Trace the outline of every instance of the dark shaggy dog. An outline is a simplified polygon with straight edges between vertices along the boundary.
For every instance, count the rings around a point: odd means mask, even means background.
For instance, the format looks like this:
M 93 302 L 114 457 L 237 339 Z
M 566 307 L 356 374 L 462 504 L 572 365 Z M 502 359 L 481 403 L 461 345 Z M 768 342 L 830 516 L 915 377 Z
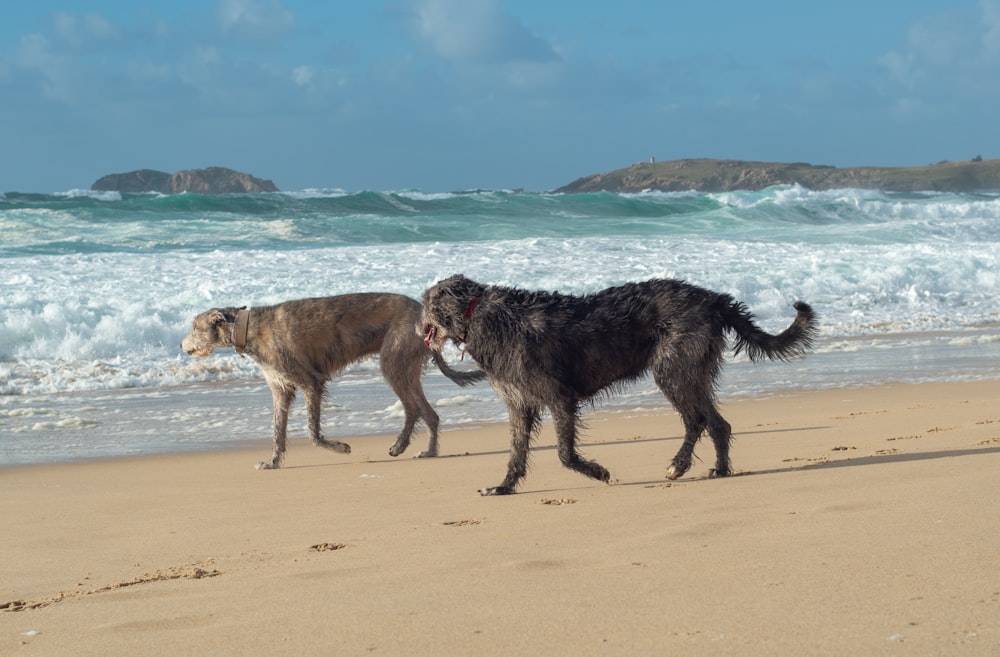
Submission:
M 402 402 L 405 413 L 404 427 L 389 452 L 393 457 L 403 453 L 409 444 L 417 419 L 423 419 L 430 433 L 428 449 L 417 456 L 428 457 L 437 456 L 439 418 L 424 395 L 420 376 L 428 358 L 432 358 L 442 373 L 462 387 L 486 378 L 482 372 L 461 372 L 451 369 L 438 353 L 429 351 L 414 332 L 420 317 L 420 304 L 414 299 L 390 293 L 362 293 L 289 301 L 276 305 L 247 309 L 230 307 L 210 310 L 195 316 L 191 330 L 181 343 L 182 350 L 196 357 L 207 357 L 216 348 L 232 347 L 250 356 L 261 368 L 273 397 L 273 454 L 271 460 L 257 464 L 257 469 L 274 469 L 280 466 L 286 447 L 286 433 L 289 409 L 298 387 L 304 391 L 310 438 L 314 444 L 347 454 L 351 449 L 345 442 L 325 440 L 320 431 L 321 403 L 328 380 L 350 364 L 368 355 L 378 354 L 384 378 Z
M 422 330 L 425 344 L 439 352 L 448 339 L 463 344 L 508 406 L 512 433 L 512 448 L 507 474 L 501 485 L 479 490 L 482 495 L 512 494 L 526 473 L 529 446 L 544 407 L 550 408 L 557 432 L 559 457 L 564 466 L 606 483 L 610 474 L 601 464 L 581 458 L 576 447 L 581 405 L 602 392 L 610 392 L 649 373 L 683 419 L 685 440 L 666 472 L 669 479 L 679 478 L 691 467 L 694 447 L 704 430 L 712 437 L 718 459 L 710 476 L 723 477 L 732 473 L 728 454 L 732 428 L 715 407 L 715 385 L 722 366 L 727 332 L 735 334 L 734 352 L 745 352 L 751 360 L 787 359 L 804 354 L 811 346 L 817 329 L 815 315 L 807 303 L 795 302 L 797 316 L 791 325 L 777 336 L 758 329 L 745 305 L 728 296 L 675 280 L 655 280 L 627 284 L 582 297 L 485 285 L 458 275 L 438 282 L 423 294 Z

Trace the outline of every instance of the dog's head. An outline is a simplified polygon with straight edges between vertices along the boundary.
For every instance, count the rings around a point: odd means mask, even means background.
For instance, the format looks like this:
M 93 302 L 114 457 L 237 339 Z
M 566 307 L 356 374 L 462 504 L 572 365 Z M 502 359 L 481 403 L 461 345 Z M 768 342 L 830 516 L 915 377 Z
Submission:
M 486 289 L 484 285 L 457 274 L 441 281 L 425 291 L 422 297 L 422 310 L 421 321 L 417 328 L 417 333 L 422 336 L 426 345 L 434 351 L 440 351 L 449 338 L 459 344 L 467 340 L 467 333 L 472 313 L 476 305 Z
M 232 326 L 239 308 L 225 308 L 223 309 L 211 309 L 196 316 L 192 322 L 190 332 L 182 340 L 181 347 L 186 353 L 197 358 L 209 357 L 216 347 L 232 347 Z

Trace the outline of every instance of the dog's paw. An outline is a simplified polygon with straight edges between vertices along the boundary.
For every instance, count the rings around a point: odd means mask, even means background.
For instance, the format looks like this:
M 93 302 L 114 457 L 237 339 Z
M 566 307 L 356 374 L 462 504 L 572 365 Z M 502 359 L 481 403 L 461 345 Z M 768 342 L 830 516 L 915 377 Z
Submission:
M 714 468 L 709 470 L 708 478 L 719 478 L 732 476 L 732 471 L 728 468 L 723 469 L 721 468 Z
M 498 486 L 494 487 L 484 488 L 478 490 L 481 496 L 493 496 L 510 495 L 514 494 L 514 490 L 512 488 L 505 486 Z
M 268 470 L 277 469 L 281 466 L 274 462 L 260 462 L 255 465 L 255 469 L 259 471 L 260 470 Z
M 438 456 L 438 450 L 428 450 L 419 452 L 418 454 L 413 457 L 416 459 L 433 458 Z
M 690 466 L 680 466 L 677 464 L 671 464 L 666 472 L 666 478 L 670 480 L 675 480 L 681 477 L 686 473 Z
M 351 448 L 349 444 L 334 440 L 331 441 L 321 437 L 312 441 L 314 445 L 328 449 L 340 453 L 347 454 L 351 454 Z

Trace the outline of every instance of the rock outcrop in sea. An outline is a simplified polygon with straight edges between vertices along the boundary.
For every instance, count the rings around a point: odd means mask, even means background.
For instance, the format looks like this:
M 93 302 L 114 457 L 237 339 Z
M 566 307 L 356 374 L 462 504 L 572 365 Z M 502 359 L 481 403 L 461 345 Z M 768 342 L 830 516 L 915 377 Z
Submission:
M 798 185 L 816 191 L 848 187 L 892 191 L 976 192 L 1000 191 L 1000 159 L 984 160 L 979 156 L 969 161 L 945 162 L 919 167 L 859 167 L 841 168 L 803 163 L 774 163 L 734 160 L 698 159 L 640 162 L 623 169 L 583 177 L 553 191 L 565 193 L 603 191 L 635 193 L 646 191 L 696 191 L 701 192 L 754 191 L 777 185 Z
M 116 191 L 122 193 L 142 193 L 155 192 L 165 194 L 191 193 L 208 195 L 217 194 L 275 192 L 279 191 L 272 181 L 257 178 L 249 174 L 222 167 L 207 167 L 209 168 L 183 170 L 172 174 L 148 169 L 137 170 L 125 173 L 105 175 L 96 181 L 90 188 L 95 191 Z

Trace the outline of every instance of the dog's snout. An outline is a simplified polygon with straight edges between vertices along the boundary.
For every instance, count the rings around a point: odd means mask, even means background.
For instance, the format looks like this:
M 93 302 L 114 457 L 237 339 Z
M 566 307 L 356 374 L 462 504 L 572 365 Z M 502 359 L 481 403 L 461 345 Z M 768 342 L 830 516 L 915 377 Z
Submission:
M 195 341 L 191 340 L 191 336 L 187 336 L 181 341 L 179 345 L 182 351 L 189 355 L 194 356 L 198 350 L 198 346 Z

